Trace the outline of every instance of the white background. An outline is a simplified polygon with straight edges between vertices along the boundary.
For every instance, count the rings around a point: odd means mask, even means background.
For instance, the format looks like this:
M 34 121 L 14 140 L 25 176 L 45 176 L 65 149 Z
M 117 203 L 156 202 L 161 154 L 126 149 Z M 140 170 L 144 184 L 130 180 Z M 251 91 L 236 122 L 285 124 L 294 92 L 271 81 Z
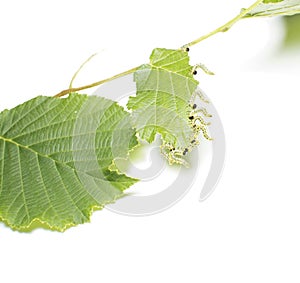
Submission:
M 299 282 L 300 244 L 299 218 L 300 214 L 300 184 L 299 175 L 300 145 L 299 125 L 300 115 L 299 70 L 299 53 L 291 56 L 281 50 L 279 45 L 283 36 L 280 19 L 254 19 L 238 23 L 227 33 L 218 35 L 192 48 L 190 55 L 194 63 L 202 62 L 215 72 L 216 76 L 199 75 L 200 82 L 218 110 L 224 124 L 227 143 L 226 165 L 222 177 L 214 194 L 203 203 L 197 202 L 201 189 L 196 183 L 186 197 L 170 209 L 160 214 L 147 217 L 126 217 L 105 210 L 94 213 L 91 223 L 72 228 L 63 233 L 39 230 L 27 234 L 16 232 L 0 224 L 0 282 L 185 282 Z M 146 62 L 152 47 L 176 48 L 221 25 L 238 13 L 242 7 L 247 7 L 253 1 L 156 1 L 28 1 L 2 1 L 0 5 L 0 50 L 1 110 L 12 107 L 39 94 L 52 95 L 67 87 L 70 79 L 78 67 L 88 56 L 105 48 L 114 54 L 109 64 L 101 62 L 101 54 L 86 66 L 76 81 L 75 86 L 89 83 Z

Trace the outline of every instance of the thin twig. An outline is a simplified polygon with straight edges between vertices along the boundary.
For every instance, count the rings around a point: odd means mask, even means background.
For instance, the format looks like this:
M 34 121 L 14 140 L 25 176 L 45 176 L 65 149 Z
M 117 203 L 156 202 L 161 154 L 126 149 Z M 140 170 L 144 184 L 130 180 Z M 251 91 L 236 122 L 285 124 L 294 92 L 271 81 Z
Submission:
M 232 26 L 242 18 L 250 11 L 260 4 L 261 4 L 263 0 L 258 0 L 249 7 L 247 9 L 243 9 L 240 14 L 235 17 L 220 27 L 212 31 L 207 34 L 202 36 L 195 40 L 183 46 L 183 47 L 187 48 L 199 43 L 200 42 L 220 32 L 225 32 L 229 30 Z
M 250 11 L 263 2 L 263 0 L 258 0 L 249 7 L 247 9 L 243 9 L 240 14 L 235 17 L 220 27 L 207 34 L 202 36 L 195 40 L 189 43 L 184 45 L 181 49 L 190 47 L 220 32 L 224 32 L 229 30 L 232 26 L 242 18 Z M 80 87 L 74 88 L 71 87 L 68 89 L 64 90 L 59 93 L 54 96 L 56 97 L 60 97 L 66 95 L 70 93 L 75 92 L 86 89 L 101 85 L 102 84 L 131 73 L 135 72 L 139 67 L 136 67 L 131 69 L 111 77 L 91 84 Z M 78 73 L 85 64 L 85 63 L 91 59 L 94 55 L 92 55 L 87 61 L 82 64 L 78 71 L 74 75 L 70 85 L 71 86 L 72 83 L 74 79 Z
M 91 84 L 80 87 L 73 88 L 69 88 L 65 90 L 62 91 L 54 96 L 55 97 L 61 97 L 70 93 L 74 92 L 78 92 L 78 91 L 94 87 L 113 80 L 120 77 L 130 74 L 136 71 L 139 67 L 134 67 L 136 68 L 133 68 L 124 72 L 118 74 L 109 78 L 96 82 Z
M 91 59 L 97 55 L 97 53 L 96 53 L 92 55 L 83 63 L 82 64 L 79 68 L 75 73 L 72 78 L 69 85 L 69 89 L 71 89 L 74 81 L 76 77 L 81 70 Z

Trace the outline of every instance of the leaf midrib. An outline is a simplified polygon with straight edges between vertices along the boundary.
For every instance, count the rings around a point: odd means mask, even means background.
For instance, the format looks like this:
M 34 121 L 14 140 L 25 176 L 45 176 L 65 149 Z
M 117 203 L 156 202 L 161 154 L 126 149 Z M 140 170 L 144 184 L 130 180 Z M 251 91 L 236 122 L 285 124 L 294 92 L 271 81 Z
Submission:
M 198 84 L 198 83 L 194 78 L 186 76 L 180 73 L 176 72 L 173 71 L 166 68 L 163 68 L 163 66 L 157 66 L 150 63 L 146 65 L 149 65 L 151 69 L 154 69 L 163 70 L 170 73 L 177 75 L 181 77 L 186 78 L 193 81 Z M 178 71 L 181 72 L 186 69 L 182 69 Z

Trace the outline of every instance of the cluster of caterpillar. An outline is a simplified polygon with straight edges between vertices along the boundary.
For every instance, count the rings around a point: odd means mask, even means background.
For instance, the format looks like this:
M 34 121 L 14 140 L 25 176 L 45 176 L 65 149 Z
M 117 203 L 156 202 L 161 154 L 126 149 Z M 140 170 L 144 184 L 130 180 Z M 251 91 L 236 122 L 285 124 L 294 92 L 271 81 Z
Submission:
M 192 129 L 192 134 L 190 138 L 190 141 L 188 146 L 184 148 L 176 148 L 173 144 L 163 142 L 161 146 L 161 153 L 164 155 L 171 165 L 175 163 L 184 165 L 184 166 L 188 167 L 188 164 L 184 157 L 188 152 L 192 151 L 193 148 L 199 144 L 199 135 L 202 134 L 202 136 L 208 140 L 212 140 L 212 138 L 208 135 L 207 128 L 211 123 L 205 121 L 204 117 L 211 117 L 211 116 L 204 107 L 198 107 L 196 103 L 196 98 L 200 98 L 200 102 L 209 103 L 206 99 L 203 92 L 200 88 L 197 88 L 192 95 L 191 100 L 188 102 L 189 104 L 187 113 L 191 129 Z M 195 69 L 193 72 L 195 73 Z

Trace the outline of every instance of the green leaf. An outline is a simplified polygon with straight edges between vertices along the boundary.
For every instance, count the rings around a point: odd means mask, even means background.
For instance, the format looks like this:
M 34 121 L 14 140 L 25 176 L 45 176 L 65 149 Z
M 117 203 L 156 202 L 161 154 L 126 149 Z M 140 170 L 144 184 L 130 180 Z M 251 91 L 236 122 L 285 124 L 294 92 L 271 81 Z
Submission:
M 296 14 L 298 15 L 291 16 L 287 16 L 283 17 L 283 22 L 285 27 L 285 31 L 284 46 L 290 48 L 290 47 L 295 48 L 293 47 L 297 48 L 297 51 L 299 51 L 300 39 L 300 14 Z
M 89 221 L 92 210 L 98 209 L 122 196 L 124 190 L 138 181 L 117 172 L 111 172 L 108 168 L 116 157 L 126 158 L 128 153 L 137 143 L 129 114 L 114 102 L 100 97 L 73 94 L 65 99 L 39 96 L 13 109 L 3 111 L 0 115 L 0 219 L 14 229 L 21 230 L 30 226 L 35 220 L 46 224 L 51 228 L 62 231 L 71 226 Z
M 265 0 L 260 3 L 260 4 L 250 11 L 244 16 L 245 18 L 254 17 L 268 16 L 287 15 L 293 15 L 299 13 L 300 13 L 300 0 Z
M 194 126 L 194 124 L 191 120 L 193 99 L 198 83 L 193 76 L 193 68 L 189 63 L 189 57 L 187 52 L 183 50 L 174 50 L 155 48 L 150 57 L 150 63 L 141 66 L 134 74 L 137 90 L 136 96 L 130 97 L 127 106 L 132 112 L 134 124 L 140 137 L 150 143 L 155 139 L 156 134 L 160 134 L 163 141 L 162 150 L 170 163 L 185 163 L 182 157 L 186 152 L 184 151 L 190 151 L 193 146 L 197 144 L 194 140 L 196 139 L 200 131 L 204 131 L 206 136 L 206 129 L 204 124 Z M 169 154 L 170 150 L 176 153 Z M 191 145 L 192 140 L 195 144 Z
M 276 3 L 284 1 L 285 0 L 265 0 L 262 2 L 266 4 L 269 3 Z

